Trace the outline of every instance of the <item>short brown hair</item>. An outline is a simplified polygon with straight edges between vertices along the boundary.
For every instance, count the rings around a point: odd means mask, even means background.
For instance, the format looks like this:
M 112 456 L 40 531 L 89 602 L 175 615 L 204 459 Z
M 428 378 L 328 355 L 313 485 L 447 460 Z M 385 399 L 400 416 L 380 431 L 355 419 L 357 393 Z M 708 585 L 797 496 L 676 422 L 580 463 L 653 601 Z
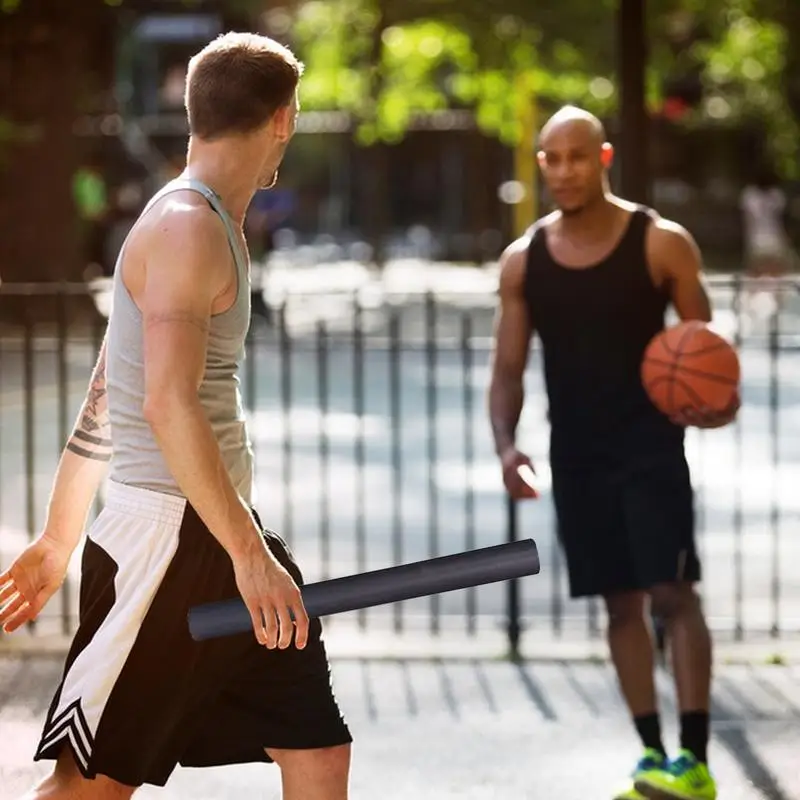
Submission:
M 255 34 L 230 32 L 217 37 L 191 58 L 188 66 L 185 97 L 190 133 L 201 139 L 214 139 L 225 135 L 249 133 L 267 123 L 278 109 L 289 104 L 294 95 L 303 72 L 303 65 L 288 48 L 267 37 Z

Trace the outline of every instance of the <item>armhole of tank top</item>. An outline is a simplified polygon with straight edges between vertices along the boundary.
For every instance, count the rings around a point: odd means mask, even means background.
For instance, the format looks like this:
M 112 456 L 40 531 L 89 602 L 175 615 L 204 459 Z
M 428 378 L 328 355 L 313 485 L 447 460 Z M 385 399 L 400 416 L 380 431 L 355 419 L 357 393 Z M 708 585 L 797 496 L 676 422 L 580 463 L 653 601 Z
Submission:
M 666 284 L 659 286 L 653 281 L 653 275 L 651 271 L 651 266 L 647 251 L 647 239 L 650 228 L 657 220 L 661 218 L 657 211 L 649 207 L 640 205 L 634 213 L 642 218 L 639 224 L 641 230 L 639 234 L 641 240 L 638 246 L 641 248 L 642 262 L 644 266 L 648 284 L 658 296 L 668 294 L 668 288 Z
M 246 259 L 234 231 L 233 224 L 218 195 L 209 187 L 199 179 L 186 178 L 174 180 L 170 186 L 170 191 L 193 191 L 201 195 L 219 218 L 224 226 L 234 264 L 236 276 L 236 298 L 230 306 L 212 317 L 221 317 L 231 312 L 237 305 L 241 292 L 246 289 Z
M 227 308 L 213 315 L 216 318 L 222 317 L 230 313 L 237 307 L 241 293 L 246 290 L 247 275 L 246 268 L 246 259 L 234 230 L 232 221 L 217 196 L 212 190 L 208 189 L 209 194 L 201 192 L 222 222 L 225 230 L 234 264 L 236 279 L 236 295 L 232 304 Z
M 234 233 L 231 222 L 220 201 L 214 192 L 202 182 L 195 179 L 175 179 L 164 186 L 153 195 L 145 206 L 120 247 L 115 266 L 114 275 L 114 283 L 119 282 L 120 288 L 126 295 L 133 308 L 141 315 L 141 311 L 134 300 L 123 280 L 122 268 L 126 246 L 129 238 L 139 223 L 158 201 L 167 195 L 177 191 L 193 191 L 203 196 L 209 205 L 223 223 L 236 270 L 237 288 L 237 301 L 242 288 L 243 280 L 246 280 L 245 267 L 246 261 Z M 219 316 L 229 313 L 236 305 L 236 299 L 231 307 L 213 316 Z
M 537 255 L 541 253 L 544 241 L 544 226 L 537 221 L 530 227 L 528 231 L 530 238 L 526 251 L 526 255 L 525 262 L 526 266 L 525 273 L 525 282 L 527 283 L 528 277 L 532 270 L 530 269 L 534 259 Z

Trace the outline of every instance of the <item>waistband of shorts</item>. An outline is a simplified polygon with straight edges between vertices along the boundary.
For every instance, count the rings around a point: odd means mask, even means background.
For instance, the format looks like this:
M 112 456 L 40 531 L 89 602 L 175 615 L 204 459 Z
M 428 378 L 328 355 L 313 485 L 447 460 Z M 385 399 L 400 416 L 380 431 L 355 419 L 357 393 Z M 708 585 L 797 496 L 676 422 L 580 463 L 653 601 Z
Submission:
M 105 494 L 104 507 L 111 510 L 144 518 L 157 522 L 178 525 L 182 522 L 187 502 L 184 497 L 155 491 L 109 480 Z

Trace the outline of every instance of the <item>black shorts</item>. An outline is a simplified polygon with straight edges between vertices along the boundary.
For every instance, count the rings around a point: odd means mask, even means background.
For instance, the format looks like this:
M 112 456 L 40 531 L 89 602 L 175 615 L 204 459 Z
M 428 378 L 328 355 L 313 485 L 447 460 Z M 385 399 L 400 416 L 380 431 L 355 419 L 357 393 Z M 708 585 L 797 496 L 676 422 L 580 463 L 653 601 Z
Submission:
M 640 458 L 617 461 L 614 465 L 552 466 L 553 490 L 559 538 L 566 555 L 571 597 L 602 596 L 628 591 L 647 590 L 658 584 L 700 580 L 701 572 L 695 541 L 694 497 L 688 464 L 682 452 L 673 452 L 648 459 Z
M 335 699 L 319 620 L 312 620 L 306 649 L 269 650 L 257 643 L 253 631 L 203 642 L 191 640 L 186 613 L 194 604 L 239 597 L 230 558 L 184 499 L 111 482 L 104 508 L 88 534 L 83 554 L 80 593 L 80 623 L 67 658 L 63 678 L 49 709 L 35 760 L 56 758 L 64 745 L 69 745 L 83 775 L 89 779 L 101 774 L 128 786 L 164 785 L 177 765 L 196 767 L 270 761 L 264 748 L 299 749 L 322 748 L 350 743 L 351 736 Z M 284 542 L 274 533 L 264 532 L 268 546 L 300 585 L 303 576 Z

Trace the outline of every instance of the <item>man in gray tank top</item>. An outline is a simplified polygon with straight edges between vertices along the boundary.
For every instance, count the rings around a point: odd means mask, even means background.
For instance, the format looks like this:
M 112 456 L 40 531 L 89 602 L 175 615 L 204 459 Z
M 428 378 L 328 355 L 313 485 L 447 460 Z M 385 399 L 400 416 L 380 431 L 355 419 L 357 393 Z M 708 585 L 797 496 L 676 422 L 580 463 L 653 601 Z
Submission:
M 152 198 L 125 241 L 115 270 L 112 313 L 84 405 L 59 463 L 43 532 L 0 577 L 0 622 L 9 633 L 35 618 L 62 582 L 106 468 L 111 465 L 106 503 L 87 535 L 82 555 L 81 616 L 62 680 L 49 709 L 35 759 L 55 760 L 54 772 L 26 798 L 127 798 L 142 784 L 163 786 L 177 765 L 199 767 L 258 761 L 278 763 L 286 800 L 347 800 L 351 736 L 332 691 L 319 620 L 309 621 L 301 597 L 302 574 L 281 536 L 262 528 L 252 504 L 252 456 L 237 378 L 250 318 L 249 260 L 241 226 L 254 192 L 273 185 L 298 115 L 297 89 L 303 68 L 290 51 L 264 36 L 229 33 L 212 42 L 189 62 L 186 97 L 190 135 L 186 171 Z M 186 612 L 197 604 L 234 597 L 238 592 L 251 612 L 254 632 L 203 644 L 192 641 Z

